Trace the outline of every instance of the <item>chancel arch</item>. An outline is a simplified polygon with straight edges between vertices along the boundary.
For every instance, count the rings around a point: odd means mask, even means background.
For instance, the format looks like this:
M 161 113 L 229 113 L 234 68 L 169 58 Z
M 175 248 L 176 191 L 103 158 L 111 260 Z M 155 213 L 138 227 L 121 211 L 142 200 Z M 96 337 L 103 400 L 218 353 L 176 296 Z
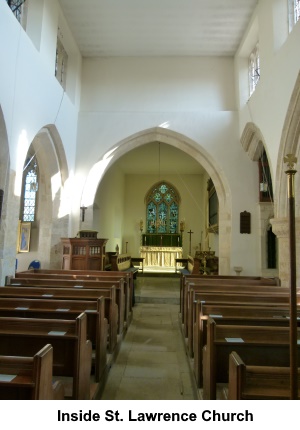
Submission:
M 90 201 L 90 205 L 84 204 L 93 210 L 86 210 L 85 228 L 95 228 L 99 219 L 99 229 L 105 231 L 104 227 L 105 221 L 102 215 L 104 210 L 105 203 L 103 200 L 100 205 L 95 199 L 96 194 L 101 190 L 106 190 L 112 186 L 112 181 L 107 180 L 109 172 L 119 158 L 131 151 L 144 145 L 151 144 L 153 148 L 157 148 L 157 142 L 169 145 L 180 150 L 187 154 L 199 163 L 205 170 L 214 183 L 218 197 L 219 203 L 219 274 L 230 274 L 231 240 L 231 191 L 228 185 L 227 180 L 222 169 L 220 169 L 215 159 L 199 144 L 185 136 L 168 129 L 156 127 L 135 134 L 117 143 L 114 148 L 110 153 L 109 160 L 104 157 L 98 161 L 99 168 L 102 162 L 107 161 L 105 168 L 99 173 L 97 186 L 93 184 L 94 189 L 93 200 L 91 197 L 91 182 L 88 176 L 82 197 L 82 202 Z M 111 231 L 110 237 L 117 237 L 116 242 L 121 236 L 120 231 L 125 221 L 120 218 L 120 205 L 117 201 L 112 203 L 110 199 L 105 202 L 110 205 L 111 209 L 109 222 L 115 224 Z M 137 217 L 129 223 L 135 223 L 135 228 L 138 232 L 140 219 L 144 212 L 140 212 L 138 216 L 133 214 L 132 218 Z M 136 181 L 129 190 L 124 190 L 126 197 L 126 192 L 134 193 L 134 186 L 139 186 Z M 124 186 L 120 177 L 117 181 L 117 187 L 121 188 Z M 126 239 L 130 250 L 130 242 L 134 239 L 129 235 Z M 90 176 L 92 177 L 95 172 L 94 166 L 91 170 Z M 141 163 L 146 166 L 148 160 L 141 160 Z M 189 226 L 187 221 L 187 230 L 194 226 Z M 130 204 L 126 210 L 130 211 Z M 193 240 L 200 241 L 200 237 Z M 185 234 L 186 242 L 188 239 Z

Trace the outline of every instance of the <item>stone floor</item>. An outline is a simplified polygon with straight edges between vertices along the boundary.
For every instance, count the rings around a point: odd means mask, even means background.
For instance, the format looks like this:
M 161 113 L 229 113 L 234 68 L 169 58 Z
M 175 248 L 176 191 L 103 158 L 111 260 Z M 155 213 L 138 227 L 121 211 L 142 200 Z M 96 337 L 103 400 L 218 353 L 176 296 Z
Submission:
M 188 359 L 185 352 L 184 342 L 181 333 L 179 321 L 179 277 L 163 276 L 151 276 L 146 274 L 137 277 L 135 289 L 136 302 L 133 311 L 133 320 L 122 343 L 118 356 L 109 373 L 106 385 L 100 400 L 196 400 L 197 396 L 190 370 Z

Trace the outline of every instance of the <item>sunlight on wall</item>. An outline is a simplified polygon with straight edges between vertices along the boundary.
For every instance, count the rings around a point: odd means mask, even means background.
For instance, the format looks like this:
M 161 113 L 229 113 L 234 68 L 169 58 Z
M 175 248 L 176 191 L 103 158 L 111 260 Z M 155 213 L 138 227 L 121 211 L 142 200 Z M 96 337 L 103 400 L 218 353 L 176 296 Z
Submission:
M 52 201 L 54 201 L 56 194 L 59 190 L 61 186 L 61 179 L 60 174 L 58 171 L 56 174 L 51 177 L 51 185 L 52 197 Z
M 64 186 L 61 187 L 61 200 L 58 214 L 58 218 L 61 218 L 71 213 L 71 209 L 72 199 L 75 192 L 76 192 L 74 182 L 74 173 L 72 170 L 67 180 L 65 181 Z
M 170 122 L 168 121 L 165 122 L 159 125 L 159 127 L 164 128 L 169 128 L 170 126 Z
M 86 182 L 83 192 L 81 206 L 87 207 L 93 205 L 95 195 L 99 184 L 104 174 L 106 168 L 110 162 L 113 158 L 113 153 L 118 148 L 116 147 L 106 153 L 100 161 L 94 164 L 89 173 Z
M 25 160 L 29 145 L 28 143 L 28 139 L 26 130 L 22 130 L 19 137 L 17 147 L 17 155 L 16 170 L 16 174 L 14 190 L 14 195 L 20 197 L 21 195 L 21 191 L 23 175 L 24 162 Z

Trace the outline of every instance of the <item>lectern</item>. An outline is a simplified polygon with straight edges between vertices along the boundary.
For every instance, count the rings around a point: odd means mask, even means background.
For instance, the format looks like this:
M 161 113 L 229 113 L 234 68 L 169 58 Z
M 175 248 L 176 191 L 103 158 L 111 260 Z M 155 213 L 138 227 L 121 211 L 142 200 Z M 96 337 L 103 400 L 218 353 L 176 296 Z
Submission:
M 79 237 L 71 238 L 61 238 L 63 249 L 63 254 L 62 269 L 67 270 L 96 270 L 103 271 L 105 266 L 105 246 L 108 240 L 109 239 L 97 238 L 97 232 L 92 230 L 81 230 L 79 233 Z

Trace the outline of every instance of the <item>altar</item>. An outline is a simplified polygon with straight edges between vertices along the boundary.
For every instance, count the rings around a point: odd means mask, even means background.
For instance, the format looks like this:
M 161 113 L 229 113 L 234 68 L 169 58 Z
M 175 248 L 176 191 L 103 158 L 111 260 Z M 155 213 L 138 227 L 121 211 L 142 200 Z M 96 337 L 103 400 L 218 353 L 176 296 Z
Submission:
M 175 267 L 175 258 L 182 258 L 182 247 L 170 247 L 148 246 L 140 246 L 140 256 L 146 259 L 144 261 L 144 266 L 149 266 L 170 267 Z

